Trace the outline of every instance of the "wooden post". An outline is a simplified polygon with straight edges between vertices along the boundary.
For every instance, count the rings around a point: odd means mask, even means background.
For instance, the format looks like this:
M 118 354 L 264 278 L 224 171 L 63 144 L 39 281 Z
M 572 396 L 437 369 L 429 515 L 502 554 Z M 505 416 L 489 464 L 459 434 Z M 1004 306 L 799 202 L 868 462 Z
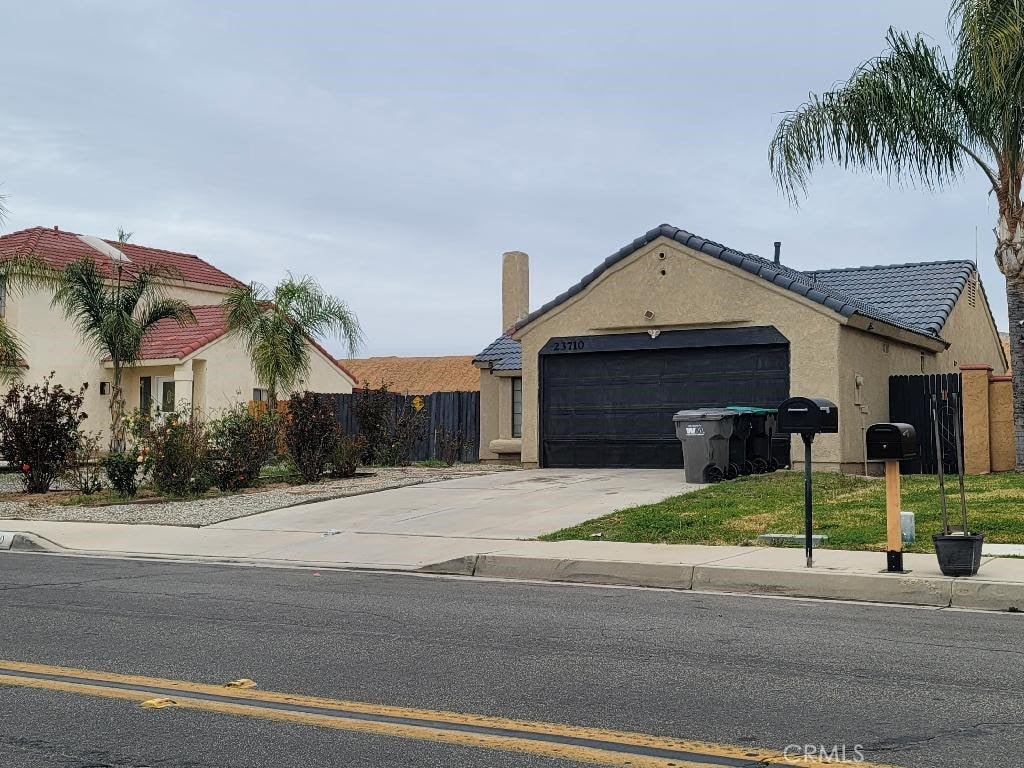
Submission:
M 903 572 L 903 551 L 901 513 L 901 482 L 899 460 L 890 459 L 885 461 L 886 497 L 887 527 L 887 571 L 892 572 Z

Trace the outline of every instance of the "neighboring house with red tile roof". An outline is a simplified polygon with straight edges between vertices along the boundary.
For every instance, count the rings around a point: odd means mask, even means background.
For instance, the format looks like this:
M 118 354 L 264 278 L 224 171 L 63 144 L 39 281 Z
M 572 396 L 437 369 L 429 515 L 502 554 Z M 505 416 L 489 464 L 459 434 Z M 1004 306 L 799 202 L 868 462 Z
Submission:
M 0 260 L 19 255 L 33 255 L 54 268 L 62 268 L 81 258 L 91 258 L 112 276 L 118 266 L 130 275 L 135 268 L 158 266 L 169 271 L 163 285 L 166 294 L 191 304 L 197 323 L 183 327 L 172 321 L 160 321 L 144 339 L 140 363 L 125 371 L 123 382 L 128 409 L 144 408 L 179 409 L 190 406 L 205 415 L 262 396 L 243 343 L 227 333 L 225 315 L 220 303 L 228 291 L 241 281 L 194 255 L 75 234 L 56 229 L 35 228 L 0 236 Z M 73 388 L 88 382 L 85 410 L 90 417 L 85 426 L 90 430 L 107 432 L 111 365 L 86 343 L 60 311 L 51 307 L 50 294 L 42 289 L 13 294 L 0 302 L 0 313 L 22 340 L 26 350 L 24 380 L 35 381 L 53 371 L 57 381 Z M 323 392 L 350 392 L 355 379 L 317 342 L 311 340 L 311 373 L 301 387 Z
M 467 392 L 480 391 L 480 371 L 473 364 L 473 355 L 457 356 L 421 357 L 378 357 L 346 359 L 343 364 L 357 382 L 357 386 L 368 384 L 374 388 L 385 382 L 391 392 L 424 395 L 440 392 L 463 391 Z

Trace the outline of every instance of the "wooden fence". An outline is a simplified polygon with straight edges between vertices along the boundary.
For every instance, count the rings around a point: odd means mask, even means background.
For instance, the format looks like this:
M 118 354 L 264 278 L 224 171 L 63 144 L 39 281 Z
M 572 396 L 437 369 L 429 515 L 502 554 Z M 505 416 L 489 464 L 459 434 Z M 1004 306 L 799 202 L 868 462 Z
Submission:
M 401 414 L 413 411 L 421 413 L 424 420 L 424 437 L 413 444 L 410 459 L 414 461 L 437 460 L 445 458 L 446 449 L 450 449 L 452 441 L 456 441 L 460 462 L 475 462 L 479 460 L 479 392 L 440 392 L 427 395 L 406 395 L 388 392 L 392 408 L 392 428 Z M 323 396 L 333 398 L 335 411 L 338 422 L 346 434 L 357 435 L 361 432 L 354 409 L 356 399 L 365 395 L 360 389 L 350 394 L 329 394 Z M 287 411 L 287 401 L 280 401 L 278 405 L 282 412 Z M 250 406 L 258 409 L 267 407 L 261 403 L 254 403 Z

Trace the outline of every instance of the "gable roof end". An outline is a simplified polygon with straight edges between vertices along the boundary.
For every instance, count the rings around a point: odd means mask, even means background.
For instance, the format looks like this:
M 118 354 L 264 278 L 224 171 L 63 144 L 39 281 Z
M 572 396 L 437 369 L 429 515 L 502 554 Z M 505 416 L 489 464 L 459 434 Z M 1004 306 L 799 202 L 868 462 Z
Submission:
M 626 245 L 607 258 L 579 282 L 519 321 L 509 332 L 518 331 L 584 290 L 610 268 L 660 237 L 665 237 L 684 246 L 736 267 L 817 303 L 847 318 L 857 314 L 895 327 L 941 340 L 939 333 L 966 279 L 955 290 L 955 295 L 945 293 L 939 297 L 936 306 L 928 311 L 928 323 L 919 326 L 917 318 L 906 318 L 876 306 L 874 295 L 869 291 L 854 293 L 840 289 L 830 281 L 831 270 L 819 273 L 798 271 L 753 254 L 744 253 L 670 225 L 662 224 Z M 970 265 L 973 270 L 972 262 L 936 262 L 941 264 Z

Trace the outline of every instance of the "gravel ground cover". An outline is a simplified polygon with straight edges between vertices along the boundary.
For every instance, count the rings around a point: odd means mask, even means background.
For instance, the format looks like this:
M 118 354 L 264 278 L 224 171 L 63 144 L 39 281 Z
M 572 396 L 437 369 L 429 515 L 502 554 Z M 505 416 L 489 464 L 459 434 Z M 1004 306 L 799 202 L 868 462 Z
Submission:
M 501 471 L 511 471 L 514 467 L 472 464 L 458 464 L 451 467 L 381 467 L 361 468 L 358 476 L 306 485 L 277 485 L 267 488 L 248 489 L 244 492 L 178 501 L 144 500 L 104 506 L 61 505 L 61 501 L 69 496 L 68 492 L 60 488 L 50 494 L 20 498 L 21 482 L 17 475 L 9 473 L 0 474 L 0 518 L 9 519 L 166 525 L 199 527 L 295 505 L 380 491 L 407 486 L 461 478 Z

